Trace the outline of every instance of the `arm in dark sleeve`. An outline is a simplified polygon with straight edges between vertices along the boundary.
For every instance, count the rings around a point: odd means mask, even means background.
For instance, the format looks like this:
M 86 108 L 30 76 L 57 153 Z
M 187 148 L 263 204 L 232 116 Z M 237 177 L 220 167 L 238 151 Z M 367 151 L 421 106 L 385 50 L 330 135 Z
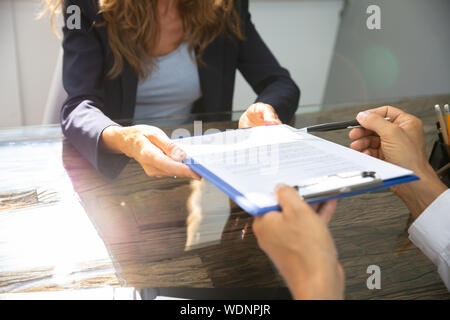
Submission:
M 291 78 L 288 71 L 281 67 L 258 33 L 253 24 L 248 9 L 244 8 L 243 12 L 244 16 L 245 35 L 246 39 L 240 42 L 238 68 L 246 80 L 251 86 L 258 96 L 255 102 L 261 102 L 273 106 L 282 122 L 289 122 L 298 107 L 300 92 L 298 87 Z
M 63 133 L 67 138 L 81 154 L 86 159 L 100 172 L 108 177 L 112 178 L 118 175 L 129 159 L 123 155 L 110 154 L 100 149 L 101 134 L 106 127 L 117 124 L 104 114 L 104 76 L 105 78 L 103 51 L 98 35 L 90 20 L 86 16 L 84 10 L 90 10 L 80 1 L 66 1 L 67 6 L 73 2 L 81 8 L 81 29 L 70 30 L 64 26 L 63 31 L 64 36 L 63 45 L 64 52 L 63 63 L 63 83 L 68 96 L 61 109 L 61 125 Z

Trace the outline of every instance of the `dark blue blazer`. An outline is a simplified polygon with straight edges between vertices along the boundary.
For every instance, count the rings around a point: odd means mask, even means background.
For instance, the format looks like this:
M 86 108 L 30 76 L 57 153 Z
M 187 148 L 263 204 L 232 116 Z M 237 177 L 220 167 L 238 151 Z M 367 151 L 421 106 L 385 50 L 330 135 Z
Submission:
M 129 159 L 123 155 L 110 154 L 100 149 L 99 144 L 102 131 L 108 126 L 116 124 L 115 119 L 132 119 L 134 114 L 138 77 L 126 62 L 122 73 L 116 79 L 108 79 L 106 75 L 113 63 L 113 57 L 108 42 L 106 28 L 97 26 L 103 22 L 102 15 L 98 13 L 98 0 L 65 0 L 65 6 L 78 5 L 81 10 L 81 29 L 73 29 L 63 28 L 63 47 L 64 51 L 63 66 L 63 83 L 68 96 L 61 110 L 61 124 L 64 135 L 95 168 L 108 177 L 113 178 L 119 174 Z M 236 71 L 238 68 L 258 96 L 256 101 L 272 105 L 283 122 L 288 122 L 296 111 L 299 101 L 300 91 L 289 75 L 288 71 L 281 67 L 259 35 L 251 21 L 248 9 L 248 0 L 238 1 L 246 41 L 240 41 L 226 35 L 218 36 L 206 49 L 203 56 L 205 65 L 199 64 L 198 69 L 203 97 L 195 103 L 194 112 L 205 112 L 209 113 L 231 111 Z M 68 15 L 64 9 L 66 20 Z

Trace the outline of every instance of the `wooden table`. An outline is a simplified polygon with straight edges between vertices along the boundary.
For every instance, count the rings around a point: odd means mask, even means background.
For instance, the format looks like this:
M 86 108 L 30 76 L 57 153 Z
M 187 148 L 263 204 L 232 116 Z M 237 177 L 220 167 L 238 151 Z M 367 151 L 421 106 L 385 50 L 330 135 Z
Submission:
M 147 177 L 136 162 L 131 161 L 117 179 L 109 180 L 97 173 L 62 136 L 58 127 L 47 126 L 0 130 L 0 293 L 61 290 L 109 286 L 213 288 L 270 288 L 285 287 L 283 282 L 271 262 L 259 248 L 252 231 L 252 217 L 244 212 L 227 197 L 208 182 L 169 178 L 155 179 Z M 411 222 L 407 208 L 387 189 L 340 200 L 338 208 L 330 225 L 346 275 L 346 299 L 449 299 L 450 295 L 441 281 L 433 264 L 409 242 L 407 230 Z M 450 101 L 450 95 L 401 100 L 384 103 L 399 106 L 424 120 L 426 140 L 429 148 L 435 138 L 433 105 Z M 294 125 L 298 128 L 323 122 L 347 120 L 366 107 L 362 105 L 297 115 Z M 368 265 L 378 265 L 381 269 L 381 290 L 369 290 L 366 285 Z M 348 130 L 319 134 L 325 138 L 344 145 L 349 145 Z M 224 129 L 237 127 L 236 121 L 217 121 L 203 124 L 204 129 L 211 128 Z M 172 128 L 166 126 L 165 131 L 170 134 Z

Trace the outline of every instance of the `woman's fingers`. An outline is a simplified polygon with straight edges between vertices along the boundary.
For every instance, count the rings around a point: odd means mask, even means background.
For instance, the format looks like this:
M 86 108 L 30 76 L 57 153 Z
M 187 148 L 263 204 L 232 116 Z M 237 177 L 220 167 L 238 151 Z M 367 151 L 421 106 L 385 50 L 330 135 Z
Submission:
M 160 178 L 169 176 L 171 177 L 190 178 L 198 180 L 202 179 L 199 175 L 194 172 L 185 174 L 184 173 L 180 173 L 177 175 L 172 175 L 172 173 L 169 173 L 165 171 L 162 171 L 158 169 L 151 165 L 147 165 L 143 164 L 142 166 L 145 172 L 148 176 Z
M 160 154 L 155 156 L 153 160 L 153 166 L 155 167 L 169 176 L 185 177 L 197 179 L 200 179 L 200 176 L 193 171 L 183 163 L 175 161 L 164 154 Z
M 257 103 L 252 105 L 248 108 L 240 122 L 240 127 L 258 126 L 267 125 L 275 125 L 282 124 L 278 117 L 274 109 L 270 105 L 261 103 Z
M 246 111 L 247 115 L 248 121 L 251 126 L 257 126 L 264 125 L 264 111 L 257 105 L 253 105 Z
M 142 167 L 147 175 L 147 176 L 160 178 L 161 177 L 165 176 L 165 174 L 159 170 L 151 166 L 149 166 L 142 164 Z
M 269 105 L 264 105 L 263 110 L 263 114 L 264 124 L 267 125 L 277 125 L 281 124 L 281 122 L 276 113 L 274 109 Z
M 155 172 L 159 175 L 164 176 L 169 176 L 186 177 L 195 179 L 199 180 L 201 177 L 184 164 L 180 162 L 174 160 L 170 158 L 161 150 L 156 146 L 150 142 L 147 138 L 143 136 L 143 140 L 141 144 L 141 155 L 138 160 L 147 172 Z M 151 174 L 152 176 L 156 176 L 156 174 Z
M 176 161 L 181 161 L 186 157 L 186 153 L 179 147 L 161 130 L 155 129 L 145 134 L 145 135 L 150 141 L 153 144 L 165 153 L 169 157 Z

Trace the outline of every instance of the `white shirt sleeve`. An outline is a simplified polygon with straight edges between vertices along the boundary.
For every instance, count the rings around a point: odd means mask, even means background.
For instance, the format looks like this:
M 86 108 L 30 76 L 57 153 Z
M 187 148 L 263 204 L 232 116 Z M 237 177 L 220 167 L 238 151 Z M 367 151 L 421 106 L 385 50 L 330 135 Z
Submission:
M 416 220 L 409 228 L 409 239 L 438 267 L 438 271 L 448 290 L 450 291 L 450 189 L 440 195 Z

